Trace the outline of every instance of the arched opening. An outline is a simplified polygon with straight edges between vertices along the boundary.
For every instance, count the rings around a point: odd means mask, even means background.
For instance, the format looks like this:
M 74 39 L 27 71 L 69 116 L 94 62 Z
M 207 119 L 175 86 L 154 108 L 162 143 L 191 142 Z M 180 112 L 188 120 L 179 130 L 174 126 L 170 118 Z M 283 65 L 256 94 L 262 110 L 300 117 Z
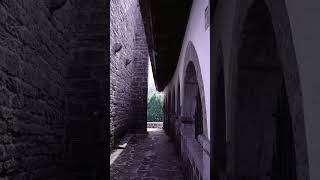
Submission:
M 202 110 L 201 99 L 199 91 L 199 89 L 196 96 L 196 106 L 194 118 L 195 122 L 195 136 L 196 140 L 198 136 L 199 135 L 203 134 L 203 123 Z
M 248 10 L 248 14 L 244 23 L 241 35 L 241 44 L 237 63 L 238 65 L 236 101 L 235 132 L 235 172 L 237 177 L 242 178 L 246 178 L 253 177 L 254 179 L 269 178 L 273 180 L 296 180 L 296 173 L 295 150 L 291 118 L 288 106 L 288 99 L 282 63 L 279 56 L 271 16 L 266 5 L 263 1 L 256 0 Z
M 203 133 L 203 122 L 201 97 L 200 95 L 198 83 L 196 73 L 195 67 L 193 63 L 194 62 L 189 62 L 186 69 L 184 81 L 184 95 L 183 112 L 185 117 L 189 117 L 193 120 L 194 128 L 194 135 L 197 140 L 198 140 L 198 135 L 204 134 Z
M 184 91 L 188 88 L 184 87 L 185 85 L 186 78 L 192 74 L 195 82 L 196 82 L 199 93 L 199 98 L 201 101 L 201 107 L 202 113 L 201 117 L 202 121 L 203 128 L 202 126 L 203 136 L 204 140 L 207 142 L 209 135 L 207 124 L 207 113 L 205 100 L 206 98 L 204 91 L 204 86 L 202 76 L 202 72 L 200 66 L 198 57 L 197 52 L 192 42 L 190 41 L 186 49 L 185 60 L 183 80 L 183 92 L 183 98 L 182 102 L 184 107 L 185 105 L 184 101 L 185 101 L 186 94 Z M 186 112 L 183 109 L 182 114 L 182 115 L 187 117 L 190 116 L 191 118 L 190 114 L 195 112 L 193 111 Z M 196 100 L 193 101 L 191 103 L 195 104 L 192 110 L 195 110 Z M 192 85 L 190 90 L 187 91 L 192 91 L 196 92 L 198 91 L 192 89 Z M 186 109 L 190 109 L 190 107 L 186 107 Z M 194 118 L 194 113 L 191 117 Z M 186 80 L 188 81 L 192 81 L 194 80 Z M 194 94 L 194 97 L 196 97 L 196 94 Z M 189 74 L 190 75 L 186 75 L 188 72 Z M 209 151 L 208 147 L 207 150 Z M 185 109 L 185 107 L 182 108 Z M 189 64 L 191 63 L 192 65 Z
M 181 136 L 181 154 L 183 158 L 183 162 L 188 165 L 187 171 L 191 177 L 193 174 L 199 174 L 205 179 L 209 178 L 209 166 L 210 151 L 209 130 L 207 126 L 207 118 L 205 98 L 204 83 L 202 78 L 203 72 L 200 66 L 200 61 L 198 57 L 197 52 L 192 42 L 190 41 L 187 46 L 186 51 L 184 62 L 182 79 L 181 82 L 181 100 L 182 105 L 181 118 L 181 124 L 180 128 Z

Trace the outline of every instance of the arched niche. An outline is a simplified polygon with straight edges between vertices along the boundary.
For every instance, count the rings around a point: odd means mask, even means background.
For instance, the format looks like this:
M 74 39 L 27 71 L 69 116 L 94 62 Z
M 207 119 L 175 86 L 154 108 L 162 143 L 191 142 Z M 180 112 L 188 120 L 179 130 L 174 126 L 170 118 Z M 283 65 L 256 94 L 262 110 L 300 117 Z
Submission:
M 307 151 L 301 89 L 299 74 L 291 33 L 289 20 L 284 0 L 275 1 L 267 0 L 263 1 L 255 0 L 256 1 L 249 0 L 237 5 L 239 16 L 235 22 L 233 34 L 234 39 L 230 64 L 231 68 L 233 89 L 230 95 L 235 103 L 232 107 L 233 111 L 231 131 L 232 131 L 232 162 L 231 171 L 232 175 L 241 178 L 245 178 L 252 177 L 256 178 L 287 179 L 293 180 L 298 179 L 309 179 L 309 172 Z
M 204 88 L 202 77 L 201 70 L 197 53 L 195 48 L 192 42 L 189 42 L 186 49 L 183 74 L 183 84 L 182 82 L 183 88 L 182 110 L 181 114 L 185 117 L 193 117 L 196 109 L 197 101 L 197 94 L 198 96 L 199 104 L 201 104 L 201 110 L 202 126 L 201 128 L 203 132 L 202 133 L 204 136 L 208 138 L 207 120 L 206 111 Z
M 188 117 L 191 119 L 194 126 L 194 135 L 197 140 L 197 136 L 203 134 L 203 126 L 202 107 L 201 100 L 197 78 L 195 67 L 193 63 L 194 62 L 189 62 L 186 69 L 185 73 L 184 84 L 184 94 L 183 103 L 184 117 Z

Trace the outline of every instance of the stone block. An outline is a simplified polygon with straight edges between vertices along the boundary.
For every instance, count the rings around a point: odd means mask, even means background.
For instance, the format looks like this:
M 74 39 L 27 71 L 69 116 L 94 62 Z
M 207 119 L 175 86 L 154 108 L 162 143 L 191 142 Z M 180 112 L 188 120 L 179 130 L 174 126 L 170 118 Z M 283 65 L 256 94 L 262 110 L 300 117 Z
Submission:
M 12 173 L 17 170 L 17 168 L 18 164 L 16 160 L 12 159 L 10 160 L 8 160 L 3 163 L 4 170 L 8 173 Z
M 4 89 L 1 89 L 0 87 L 0 105 L 8 106 L 10 103 L 10 99 L 11 95 L 8 90 Z

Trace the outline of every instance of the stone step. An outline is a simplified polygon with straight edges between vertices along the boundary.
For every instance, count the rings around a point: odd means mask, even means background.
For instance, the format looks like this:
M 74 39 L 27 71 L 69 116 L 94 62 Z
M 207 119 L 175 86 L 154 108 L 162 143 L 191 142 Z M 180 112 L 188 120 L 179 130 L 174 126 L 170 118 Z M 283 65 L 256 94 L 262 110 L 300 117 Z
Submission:
M 110 156 L 110 165 L 113 164 L 113 163 L 120 155 L 124 149 L 125 149 L 132 138 L 133 136 L 133 134 L 126 134 L 120 141 L 120 143 L 115 146 L 115 148 L 111 151 Z
M 119 144 L 114 147 L 117 149 L 125 149 L 127 145 L 133 136 L 133 134 L 127 134 L 121 139 Z

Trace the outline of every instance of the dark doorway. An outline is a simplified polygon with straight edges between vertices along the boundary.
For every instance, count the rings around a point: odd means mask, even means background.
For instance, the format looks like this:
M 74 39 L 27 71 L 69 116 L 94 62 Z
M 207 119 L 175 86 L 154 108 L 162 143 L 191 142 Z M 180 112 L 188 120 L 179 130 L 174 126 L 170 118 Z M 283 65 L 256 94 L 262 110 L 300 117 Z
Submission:
M 282 65 L 278 53 L 271 16 L 266 5 L 263 1 L 256 0 L 249 9 L 242 31 L 241 38 L 241 46 L 238 59 L 238 76 L 236 96 L 235 134 L 235 173 L 238 178 L 250 178 L 259 179 L 272 176 L 275 179 L 286 179 L 294 180 L 295 178 L 294 141 L 292 135 L 292 127 L 288 107 L 285 105 L 288 100 L 285 94 L 286 88 L 285 86 Z M 279 115 L 279 112 L 285 115 L 284 119 L 278 117 L 274 117 L 275 113 Z M 275 162 L 280 164 L 280 166 L 272 166 Z
M 193 121 L 194 129 L 194 133 L 195 139 L 199 140 L 198 139 L 198 135 L 204 134 L 203 133 L 203 112 L 202 101 L 199 89 L 199 85 L 198 83 L 197 76 L 194 64 L 191 62 L 189 62 L 186 69 L 184 81 L 184 104 L 183 102 L 184 110 L 184 115 L 189 117 L 194 120 Z
M 194 116 L 195 122 L 195 138 L 198 139 L 198 135 L 204 134 L 203 133 L 203 123 L 202 110 L 201 99 L 199 89 L 196 97 L 196 105 L 195 118 Z
M 221 65 L 217 73 L 216 89 L 215 104 L 215 112 L 214 129 L 213 134 L 214 132 L 214 157 L 215 159 L 213 167 L 216 172 L 215 173 L 216 178 L 220 177 L 221 173 L 225 172 L 226 162 L 226 129 L 225 108 L 225 95 L 224 74 L 222 64 L 222 55 L 219 55 L 218 62 L 219 60 Z M 220 50 L 218 53 L 221 54 Z

